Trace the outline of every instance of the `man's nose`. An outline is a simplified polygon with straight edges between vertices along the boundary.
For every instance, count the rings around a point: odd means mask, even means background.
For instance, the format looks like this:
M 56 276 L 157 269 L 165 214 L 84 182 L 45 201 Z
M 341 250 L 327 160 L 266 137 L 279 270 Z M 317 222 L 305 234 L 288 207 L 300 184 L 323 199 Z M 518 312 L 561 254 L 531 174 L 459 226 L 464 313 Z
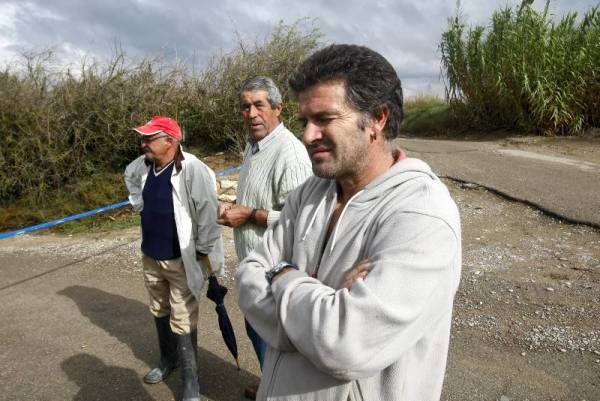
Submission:
M 251 119 L 257 117 L 258 115 L 258 109 L 254 106 L 250 106 L 249 112 L 249 116 Z
M 313 142 L 322 138 L 322 134 L 321 130 L 319 126 L 313 123 L 309 122 L 307 122 L 305 128 L 304 126 L 303 139 L 304 144 L 309 145 L 313 143 Z

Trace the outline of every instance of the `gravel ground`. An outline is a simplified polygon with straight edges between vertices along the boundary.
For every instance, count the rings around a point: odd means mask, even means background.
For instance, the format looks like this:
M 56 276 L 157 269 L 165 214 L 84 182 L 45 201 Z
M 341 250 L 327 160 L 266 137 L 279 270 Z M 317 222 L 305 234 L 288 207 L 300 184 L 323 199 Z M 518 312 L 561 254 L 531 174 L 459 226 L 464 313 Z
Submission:
M 456 299 L 451 351 L 444 396 L 448 400 L 600 400 L 600 256 L 600 231 L 584 226 L 570 225 L 546 216 L 536 209 L 504 199 L 480 187 L 467 184 L 450 183 L 450 189 L 460 208 L 463 221 L 463 271 L 462 280 Z
M 584 226 L 570 225 L 549 217 L 530 207 L 504 199 L 478 186 L 447 181 L 448 185 L 461 210 L 463 225 L 463 274 L 455 305 L 455 314 L 446 381 L 442 400 L 577 400 L 600 401 L 600 255 L 600 231 Z M 85 260 L 84 269 L 95 272 L 108 265 L 126 277 L 131 276 L 138 280 L 140 272 L 138 228 L 115 232 L 69 236 L 49 235 L 26 235 L 0 242 L 0 255 L 6 260 L 27 257 L 76 259 L 76 264 Z M 236 264 L 230 230 L 225 230 L 228 272 L 222 281 L 233 289 L 232 274 Z M 13 281 L 33 279 L 24 273 L 23 277 L 15 277 Z M 250 373 L 259 374 L 256 364 L 249 367 Z

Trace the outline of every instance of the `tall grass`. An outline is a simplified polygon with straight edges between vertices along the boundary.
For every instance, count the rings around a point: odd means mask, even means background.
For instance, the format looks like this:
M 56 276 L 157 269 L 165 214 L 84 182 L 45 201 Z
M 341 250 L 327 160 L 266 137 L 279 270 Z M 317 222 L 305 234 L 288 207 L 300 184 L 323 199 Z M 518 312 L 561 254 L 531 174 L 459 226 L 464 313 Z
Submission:
M 179 121 L 186 135 L 187 144 L 216 149 L 241 149 L 245 140 L 245 134 L 239 114 L 238 89 L 244 81 L 258 74 L 270 76 L 284 88 L 289 74 L 297 63 L 317 48 L 320 35 L 316 29 L 303 29 L 297 24 L 276 26 L 268 38 L 250 43 L 240 40 L 237 48 L 221 57 L 215 57 L 206 69 L 195 75 L 182 64 L 170 64 L 158 59 L 131 60 L 118 48 L 112 60 L 101 62 L 84 59 L 76 69 L 53 70 L 49 52 L 28 56 L 20 68 L 5 68 L 0 74 L 0 206 L 6 206 L 17 200 L 28 199 L 34 204 L 43 204 L 77 181 L 93 179 L 99 173 L 121 173 L 126 164 L 138 155 L 138 143 L 130 128 L 144 123 L 154 114 L 170 115 Z M 83 207 L 95 206 L 94 201 L 81 199 Z M 288 123 L 292 122 L 289 111 L 283 115 Z
M 419 93 L 417 95 L 405 98 L 404 105 L 404 109 L 405 115 L 401 127 L 401 131 L 403 135 L 413 136 L 414 135 L 422 137 L 427 136 L 429 137 L 449 134 L 454 127 L 452 119 L 453 116 L 450 111 L 447 103 L 441 97 Z
M 531 1 L 524 0 L 518 10 L 508 7 L 494 12 L 489 27 L 477 25 L 468 28 L 459 10 L 456 16 L 450 19 L 448 29 L 443 33 L 440 45 L 442 65 L 447 81 L 447 96 L 452 104 L 464 103 L 472 118 L 493 128 L 534 129 L 546 135 L 573 135 L 581 133 L 587 126 L 600 126 L 600 11 L 598 6 L 590 8 L 580 20 L 574 11 L 555 21 L 552 17 L 548 0 L 541 12 L 531 6 Z

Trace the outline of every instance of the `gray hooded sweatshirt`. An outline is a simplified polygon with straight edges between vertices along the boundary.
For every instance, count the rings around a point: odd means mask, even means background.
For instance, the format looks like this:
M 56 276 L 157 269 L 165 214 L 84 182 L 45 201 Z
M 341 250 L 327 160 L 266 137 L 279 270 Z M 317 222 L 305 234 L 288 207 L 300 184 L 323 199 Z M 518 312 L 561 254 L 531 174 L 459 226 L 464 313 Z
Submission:
M 289 195 L 278 223 L 268 229 L 261 245 L 242 262 L 236 274 L 240 306 L 251 324 L 269 346 L 257 400 L 318 401 L 372 400 L 407 401 L 431 401 L 440 399 L 447 357 L 453 301 L 460 280 L 461 262 L 461 236 L 459 212 L 447 189 L 423 161 L 408 158 L 398 162 L 349 200 L 327 242 L 323 244 L 328 223 L 335 207 L 337 194 L 335 181 L 313 177 Z M 345 274 L 366 257 L 371 262 L 371 270 L 366 278 L 355 282 L 350 289 L 340 289 Z M 286 273 L 269 286 L 264 273 L 281 261 L 293 261 L 300 269 Z

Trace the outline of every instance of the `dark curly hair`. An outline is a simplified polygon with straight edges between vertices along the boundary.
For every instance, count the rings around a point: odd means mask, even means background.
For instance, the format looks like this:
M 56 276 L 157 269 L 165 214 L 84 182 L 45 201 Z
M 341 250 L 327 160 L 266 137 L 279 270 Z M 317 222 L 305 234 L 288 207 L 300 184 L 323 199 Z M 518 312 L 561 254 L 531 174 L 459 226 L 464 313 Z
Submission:
M 396 72 L 390 63 L 380 54 L 366 47 L 354 45 L 338 44 L 333 44 L 316 52 L 299 65 L 287 82 L 295 96 L 319 83 L 334 80 L 343 80 L 346 90 L 346 102 L 364 115 L 373 116 L 378 116 L 385 105 L 389 110 L 389 116 L 383 132 L 385 137 L 388 141 L 394 139 L 399 135 L 401 122 L 403 118 L 403 99 L 401 82 Z

